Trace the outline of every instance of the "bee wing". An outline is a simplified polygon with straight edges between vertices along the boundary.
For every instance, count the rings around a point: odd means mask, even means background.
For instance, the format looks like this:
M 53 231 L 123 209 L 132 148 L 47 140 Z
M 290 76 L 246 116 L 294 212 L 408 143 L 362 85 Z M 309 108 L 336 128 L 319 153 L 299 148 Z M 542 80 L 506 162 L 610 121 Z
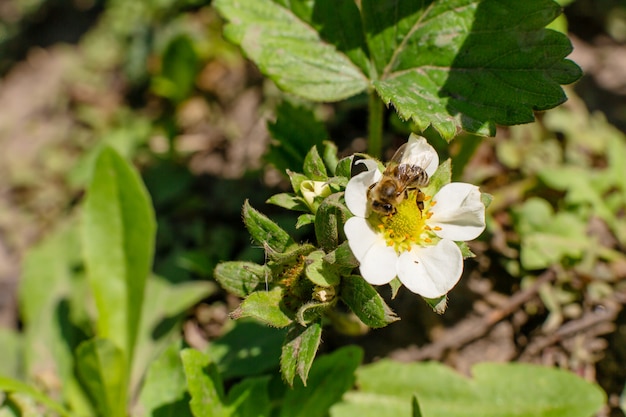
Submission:
M 410 164 L 399 164 L 396 169 L 396 177 L 402 186 L 402 191 L 410 187 L 418 187 L 427 186 L 429 182 L 429 177 L 425 170 L 421 166 Z

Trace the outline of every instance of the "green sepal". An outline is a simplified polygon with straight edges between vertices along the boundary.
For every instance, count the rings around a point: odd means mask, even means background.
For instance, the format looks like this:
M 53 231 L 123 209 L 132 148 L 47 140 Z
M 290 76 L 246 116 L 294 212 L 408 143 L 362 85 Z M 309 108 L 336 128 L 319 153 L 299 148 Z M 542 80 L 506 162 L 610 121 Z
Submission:
M 299 215 L 295 226 L 297 230 L 298 229 L 304 226 L 315 222 L 315 216 L 314 214 L 306 213 L 306 214 Z
M 290 210 L 308 212 L 309 209 L 303 198 L 296 195 L 292 193 L 281 193 L 274 195 L 267 200 L 266 199 L 266 203 L 275 205 Z
M 288 170 L 286 171 L 289 177 L 292 188 L 295 193 L 300 193 L 301 187 L 302 182 L 309 180 L 306 176 L 300 173 L 295 172 Z
M 333 250 L 338 246 L 340 238 L 343 236 L 343 226 L 348 218 L 352 215 L 344 204 L 340 201 L 343 197 L 343 193 L 335 193 L 326 198 L 320 205 L 316 214 L 315 225 L 315 232 L 318 244 L 325 252 L 329 252 Z
M 286 248 L 284 252 L 276 252 L 271 250 L 271 248 L 266 247 L 266 253 L 268 260 L 280 265 L 292 264 L 298 261 L 301 256 L 306 256 L 316 249 L 312 244 L 304 243 L 306 244 L 294 244 Z
M 250 262 L 240 261 L 231 261 L 218 264 L 214 272 L 215 278 L 222 287 L 229 292 L 241 297 L 245 297 L 254 291 L 258 287 L 260 283 L 267 282 L 270 276 L 270 270 L 265 266 Z
M 437 314 L 442 314 L 446 311 L 447 307 L 447 294 L 438 298 L 432 299 L 422 297 Z
M 328 141 L 323 141 L 323 151 L 322 158 L 331 176 L 336 174 L 335 173 L 338 162 L 337 154 L 338 150 L 334 142 Z
M 493 200 L 493 195 L 486 193 L 481 193 L 481 202 L 484 204 L 485 208 L 489 207 L 489 206 Z
M 321 323 L 317 322 L 305 327 L 296 324 L 290 328 L 287 334 L 282 350 L 280 365 L 282 377 L 291 387 L 297 374 L 300 378 L 305 386 L 310 369 L 320 344 L 322 329 Z
M 311 323 L 320 319 L 323 313 L 336 303 L 330 302 L 321 303 L 312 301 L 304 304 L 299 308 L 296 314 L 296 321 L 302 326 L 307 326 Z
M 395 277 L 389 284 L 391 288 L 391 299 L 395 299 L 399 290 L 402 286 L 402 284 L 399 278 Z
M 308 178 L 313 180 L 324 181 L 328 179 L 328 176 L 324 161 L 319 154 L 317 147 L 313 146 L 306 156 L 304 162 L 303 169 L 304 173 Z
M 451 160 L 448 159 L 442 163 L 435 172 L 430 178 L 429 185 L 422 190 L 426 195 L 433 196 L 445 185 L 451 182 L 452 174 Z
M 353 155 L 343 158 L 339 161 L 335 170 L 335 176 L 340 177 L 347 178 L 347 179 L 351 178 L 351 169 L 353 161 Z
M 349 246 L 347 241 L 345 241 L 335 249 L 324 256 L 324 261 L 331 265 L 339 274 L 346 274 L 350 273 L 353 269 L 359 266 L 359 262 L 354 256 Z
M 264 246 L 268 246 L 275 251 L 282 252 L 288 245 L 294 243 L 288 233 L 267 217 L 258 211 L 251 207 L 248 200 L 246 200 L 243 207 L 242 214 L 245 225 L 253 239 L 259 245 Z
M 324 260 L 325 254 L 321 249 L 316 251 L 312 252 L 307 256 L 305 272 L 306 277 L 313 283 L 323 287 L 330 287 L 339 284 L 340 279 L 336 269 L 330 264 Z
M 331 188 L 332 189 L 336 192 L 345 189 L 346 186 L 350 179 L 342 176 L 337 176 L 328 179 L 327 182 Z
M 282 307 L 283 289 L 280 287 L 276 287 L 269 291 L 257 291 L 249 295 L 240 305 L 240 306 L 231 313 L 232 319 L 237 319 L 245 317 L 251 317 L 256 319 L 271 326 L 279 328 L 285 327 L 291 324 L 293 320 L 284 312 Z
M 476 256 L 470 249 L 467 243 L 462 241 L 456 241 L 455 243 L 459 248 L 461 251 L 463 258 L 463 259 L 472 258 Z
M 375 328 L 383 327 L 399 319 L 382 298 L 375 289 L 360 276 L 352 275 L 343 278 L 341 283 L 340 296 L 344 302 L 355 314 L 363 323 L 370 327 Z

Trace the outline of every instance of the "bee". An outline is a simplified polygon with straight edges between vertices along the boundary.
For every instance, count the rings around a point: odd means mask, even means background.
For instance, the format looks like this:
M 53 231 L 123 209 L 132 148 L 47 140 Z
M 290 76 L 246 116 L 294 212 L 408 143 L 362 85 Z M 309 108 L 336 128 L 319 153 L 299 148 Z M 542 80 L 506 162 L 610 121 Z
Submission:
M 426 187 L 429 183 L 429 177 L 424 167 L 428 166 L 432 159 L 429 155 L 425 158 L 411 158 L 404 155 L 408 144 L 404 144 L 397 150 L 384 170 L 382 178 L 378 182 L 373 184 L 368 188 L 367 197 L 371 210 L 382 215 L 394 215 L 397 211 L 396 206 L 407 198 L 409 191 L 417 190 L 416 203 L 421 212 L 424 207 L 424 195 L 419 187 Z

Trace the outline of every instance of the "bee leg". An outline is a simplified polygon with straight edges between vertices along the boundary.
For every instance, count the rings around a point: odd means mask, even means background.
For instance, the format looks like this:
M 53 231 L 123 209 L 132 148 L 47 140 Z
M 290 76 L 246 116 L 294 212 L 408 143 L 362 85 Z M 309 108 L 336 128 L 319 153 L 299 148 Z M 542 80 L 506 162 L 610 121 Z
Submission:
M 421 213 L 424 209 L 424 201 L 425 197 L 424 193 L 420 190 L 418 188 L 416 198 L 416 204 Z

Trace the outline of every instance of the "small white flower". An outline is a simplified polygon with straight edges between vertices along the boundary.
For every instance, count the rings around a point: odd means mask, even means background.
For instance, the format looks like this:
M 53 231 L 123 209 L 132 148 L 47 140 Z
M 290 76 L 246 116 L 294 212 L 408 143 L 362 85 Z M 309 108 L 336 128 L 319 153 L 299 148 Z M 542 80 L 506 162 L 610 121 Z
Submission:
M 370 210 L 367 195 L 368 188 L 383 178 L 376 162 L 372 160 L 361 160 L 368 169 L 349 180 L 345 192 L 346 205 L 355 216 L 347 221 L 344 227 L 350 248 L 360 263 L 360 272 L 366 281 L 375 285 L 387 284 L 396 277 L 410 290 L 426 298 L 438 298 L 448 293 L 460 279 L 463 268 L 463 258 L 460 248 L 453 242 L 471 240 L 479 236 L 485 228 L 485 209 L 478 187 L 465 183 L 451 183 L 444 186 L 433 196 L 426 196 L 423 209 L 419 209 L 415 199 L 415 191 L 410 192 L 408 197 L 396 206 L 397 212 L 393 215 L 379 215 Z M 427 161 L 427 166 L 422 166 L 431 177 L 438 165 L 437 153 L 423 138 L 411 135 L 403 161 Z

